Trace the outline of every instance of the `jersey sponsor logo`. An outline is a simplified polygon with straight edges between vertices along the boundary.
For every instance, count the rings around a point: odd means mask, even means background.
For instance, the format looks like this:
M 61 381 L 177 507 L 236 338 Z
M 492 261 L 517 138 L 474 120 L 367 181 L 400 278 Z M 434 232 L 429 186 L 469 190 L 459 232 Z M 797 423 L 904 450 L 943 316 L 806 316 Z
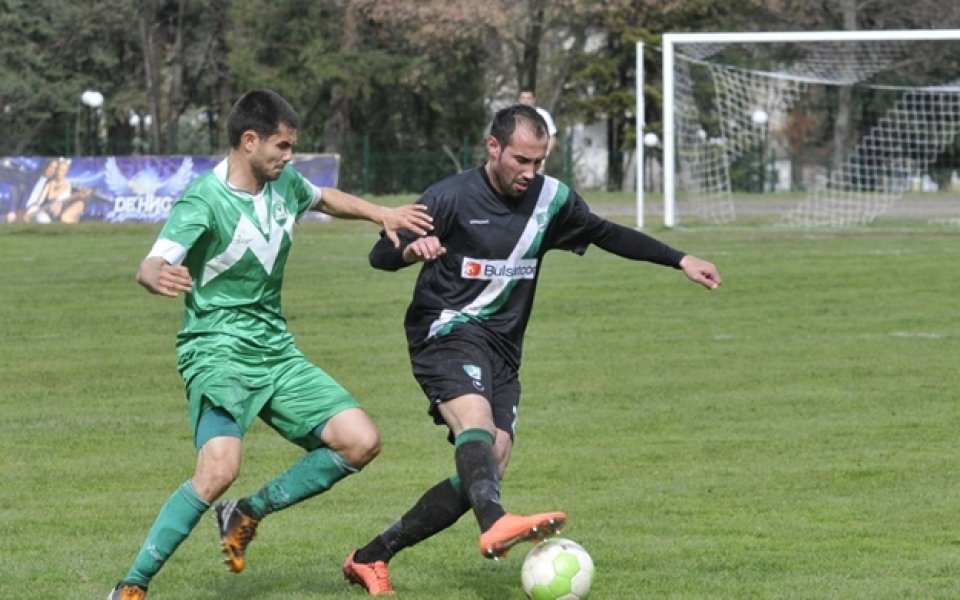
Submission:
M 491 222 L 490 221 L 489 219 L 470 219 L 469 222 L 472 225 L 487 225 Z
M 537 273 L 538 259 L 520 259 L 515 261 L 507 260 L 494 260 L 478 259 L 465 257 L 462 262 L 461 275 L 464 279 L 490 280 L 499 278 L 510 279 L 534 279 Z

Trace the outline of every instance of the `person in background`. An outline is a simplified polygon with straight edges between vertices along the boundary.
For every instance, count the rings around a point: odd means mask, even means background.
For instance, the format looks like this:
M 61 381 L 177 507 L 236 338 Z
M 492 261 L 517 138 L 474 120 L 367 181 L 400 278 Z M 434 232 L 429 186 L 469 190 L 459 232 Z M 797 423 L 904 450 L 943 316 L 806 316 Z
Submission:
M 542 107 L 537 105 L 536 100 L 535 91 L 531 88 L 521 88 L 518 98 L 518 103 L 521 104 L 534 107 L 543 119 L 546 125 L 549 138 L 546 157 L 540 167 L 539 172 L 543 174 L 546 164 L 546 159 L 553 150 L 556 144 L 557 130 L 556 124 L 549 111 Z
M 488 157 L 484 165 L 441 181 L 428 189 L 419 199 L 433 217 L 433 232 L 422 236 L 402 234 L 399 247 L 384 235 L 369 253 L 371 266 L 392 272 L 416 263 L 422 264 L 404 322 L 413 374 L 423 390 L 434 422 L 448 428 L 456 473 L 432 486 L 395 522 L 345 559 L 343 575 L 373 595 L 394 595 L 387 563 L 399 552 L 443 531 L 471 510 L 479 524 L 479 552 L 486 558 L 501 558 L 517 543 L 550 535 L 568 520 L 562 511 L 523 516 L 506 512 L 501 503 L 500 483 L 512 455 L 521 390 L 519 376 L 524 335 L 531 313 L 544 255 L 553 248 L 582 254 L 592 245 L 627 259 L 650 262 L 680 270 L 688 279 L 712 291 L 722 283 L 714 264 L 673 248 L 637 230 L 610 222 L 593 213 L 580 195 L 555 178 L 538 174 L 547 152 L 549 135 L 541 116 L 532 107 L 518 104 L 496 112 L 486 142 Z
M 184 379 L 192 437 L 197 454 L 194 473 L 164 502 L 130 569 L 108 595 L 108 600 L 143 600 L 153 578 L 192 531 L 209 507 L 239 476 L 243 435 L 258 416 L 305 453 L 292 466 L 249 496 L 219 503 L 214 510 L 227 566 L 231 572 L 241 572 L 246 566 L 245 551 L 266 516 L 322 493 L 342 479 L 364 468 L 380 451 L 379 431 L 351 394 L 298 350 L 282 316 L 280 301 L 284 269 L 292 244 L 295 221 L 312 209 L 337 217 L 365 219 L 379 225 L 396 244 L 401 228 L 416 236 L 429 233 L 431 219 L 422 206 L 382 207 L 332 188 L 317 188 L 291 166 L 300 118 L 284 98 L 270 90 L 253 90 L 240 97 L 226 119 L 230 152 L 222 162 L 193 182 L 174 205 L 154 245 L 140 265 L 136 280 L 149 292 L 172 299 L 185 293 L 185 316 L 177 340 L 178 369 Z M 329 290 L 323 301 L 342 302 L 339 291 Z

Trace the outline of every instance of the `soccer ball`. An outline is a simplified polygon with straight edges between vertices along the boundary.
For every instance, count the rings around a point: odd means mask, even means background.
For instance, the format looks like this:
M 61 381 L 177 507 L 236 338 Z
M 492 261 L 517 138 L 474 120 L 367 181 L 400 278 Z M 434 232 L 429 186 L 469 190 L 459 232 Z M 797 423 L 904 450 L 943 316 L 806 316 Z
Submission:
M 583 600 L 588 597 L 593 577 L 594 567 L 591 557 L 583 547 L 572 540 L 560 537 L 553 537 L 540 542 L 529 551 L 524 560 L 521 573 L 523 589 L 530 599 L 537 600 Z

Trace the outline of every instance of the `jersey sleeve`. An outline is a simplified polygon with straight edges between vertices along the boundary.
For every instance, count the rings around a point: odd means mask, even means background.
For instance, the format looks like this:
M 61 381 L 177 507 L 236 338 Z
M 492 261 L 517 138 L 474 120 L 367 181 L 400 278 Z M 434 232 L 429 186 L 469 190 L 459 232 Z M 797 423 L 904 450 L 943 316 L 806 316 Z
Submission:
M 208 230 L 213 220 L 209 205 L 200 197 L 188 191 L 173 204 L 169 216 L 161 230 L 155 243 L 148 256 L 161 256 L 170 264 L 178 265 L 182 263 L 189 249 L 204 232 Z
M 593 230 L 596 225 L 590 217 L 592 213 L 586 203 L 575 191 L 571 189 L 567 200 L 561 208 L 555 220 L 555 231 L 550 246 L 558 249 L 571 251 L 582 255 L 593 240 L 594 234 Z
M 322 189 L 305 178 L 299 171 L 288 165 L 287 168 L 290 178 L 289 189 L 291 193 L 296 200 L 296 218 L 299 219 L 309 210 L 315 207 L 322 197 Z
M 593 213 L 583 199 L 572 190 L 559 220 L 557 237 L 551 246 L 571 251 L 582 255 L 591 244 L 609 252 L 628 259 L 648 262 L 678 268 L 684 253 L 642 232 L 609 221 Z

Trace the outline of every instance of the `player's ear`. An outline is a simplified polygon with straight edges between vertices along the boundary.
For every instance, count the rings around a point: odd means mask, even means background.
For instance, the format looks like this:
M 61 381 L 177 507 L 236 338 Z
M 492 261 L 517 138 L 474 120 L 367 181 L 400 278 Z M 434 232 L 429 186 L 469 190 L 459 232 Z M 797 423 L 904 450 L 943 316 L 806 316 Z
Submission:
M 493 135 L 488 135 L 486 139 L 486 147 L 490 158 L 496 160 L 499 156 L 501 148 L 498 140 Z
M 252 129 L 248 129 L 242 133 L 240 141 L 240 146 L 245 149 L 252 150 L 254 145 L 259 138 L 258 134 Z

